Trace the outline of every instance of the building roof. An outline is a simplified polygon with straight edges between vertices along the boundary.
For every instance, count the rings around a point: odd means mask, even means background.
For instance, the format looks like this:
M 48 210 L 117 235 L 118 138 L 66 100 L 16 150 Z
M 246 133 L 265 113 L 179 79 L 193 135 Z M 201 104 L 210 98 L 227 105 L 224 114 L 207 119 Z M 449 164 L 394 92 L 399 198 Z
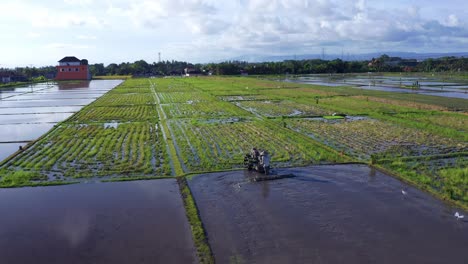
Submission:
M 59 62 L 82 62 L 79 59 L 73 56 L 68 56 L 66 57 L 65 57 L 58 61 Z

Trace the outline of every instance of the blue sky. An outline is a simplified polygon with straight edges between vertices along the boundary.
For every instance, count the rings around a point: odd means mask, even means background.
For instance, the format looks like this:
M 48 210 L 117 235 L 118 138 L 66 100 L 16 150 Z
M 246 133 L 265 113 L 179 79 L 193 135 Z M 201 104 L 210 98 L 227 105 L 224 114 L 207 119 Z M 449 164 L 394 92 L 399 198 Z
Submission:
M 243 55 L 279 55 L 320 54 L 324 48 L 327 53 L 348 54 L 388 51 L 433 52 L 453 52 L 468 51 L 468 0 L 427 1 L 379 0 L 371 1 L 359 0 L 353 1 L 331 0 L 239 0 L 227 1 L 205 0 L 94 0 L 0 0 L 0 67 L 55 65 L 62 57 L 71 55 L 88 59 L 90 63 L 132 62 L 141 59 L 151 62 L 157 61 L 159 51 L 163 60 L 180 60 L 194 62 L 204 62 L 217 61 Z

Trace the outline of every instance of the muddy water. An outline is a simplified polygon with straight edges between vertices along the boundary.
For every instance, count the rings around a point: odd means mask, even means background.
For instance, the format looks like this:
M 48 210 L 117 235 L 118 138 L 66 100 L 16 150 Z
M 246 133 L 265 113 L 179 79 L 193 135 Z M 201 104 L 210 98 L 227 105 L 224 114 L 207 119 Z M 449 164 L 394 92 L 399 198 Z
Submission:
M 379 172 L 362 165 L 331 165 L 277 170 L 279 174 L 293 173 L 296 177 L 271 181 L 251 182 L 253 174 L 241 171 L 207 174 L 194 177 L 189 183 L 200 211 L 201 217 L 208 234 L 209 241 L 218 263 L 397 263 L 468 263 L 468 220 L 458 220 L 453 216 L 457 208 L 452 208 L 424 193 Z
M 71 186 L 6 189 L 0 190 L 0 263 L 14 264 L 19 263 L 114 263 L 194 263 L 196 258 L 190 231 L 176 181 L 171 179 L 163 180 L 117 183 L 83 184 Z

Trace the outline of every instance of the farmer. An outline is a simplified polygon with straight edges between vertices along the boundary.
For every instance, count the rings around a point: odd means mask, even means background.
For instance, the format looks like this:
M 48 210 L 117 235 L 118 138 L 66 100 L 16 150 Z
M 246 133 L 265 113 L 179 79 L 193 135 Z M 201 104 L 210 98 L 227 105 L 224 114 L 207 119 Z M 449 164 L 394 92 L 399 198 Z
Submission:
M 269 167 L 270 161 L 270 156 L 269 156 L 267 151 L 265 150 L 263 150 L 260 154 L 260 164 L 267 167 L 268 165 Z
M 251 154 L 252 158 L 253 158 L 258 161 L 259 159 L 260 154 L 258 150 L 254 147 L 253 147 L 251 151 Z

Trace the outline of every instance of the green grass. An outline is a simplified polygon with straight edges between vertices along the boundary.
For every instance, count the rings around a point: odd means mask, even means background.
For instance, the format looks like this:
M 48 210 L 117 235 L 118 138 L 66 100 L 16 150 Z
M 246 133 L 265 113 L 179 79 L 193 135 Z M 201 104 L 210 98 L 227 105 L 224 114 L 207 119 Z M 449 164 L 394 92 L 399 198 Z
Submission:
M 207 236 L 200 218 L 199 212 L 196 205 L 189 187 L 185 178 L 183 177 L 178 177 L 177 180 L 182 197 L 188 220 L 192 231 L 192 235 L 197 252 L 198 257 L 201 264 L 206 264 L 215 263 L 214 258 L 209 245 Z
M 324 119 L 331 120 L 338 120 L 345 119 L 345 117 L 341 116 L 335 116 L 331 115 L 333 116 L 323 116 Z
M 417 186 L 421 189 L 425 190 L 438 197 L 456 204 L 468 210 L 468 171 L 467 162 L 468 158 L 465 154 L 457 159 L 432 158 L 417 157 L 410 159 L 398 159 L 381 161 L 377 161 L 377 166 Z
M 0 172 L 0 188 L 26 187 L 50 186 L 59 185 L 65 185 L 77 183 L 76 181 L 44 181 L 47 177 L 36 172 L 32 171 L 21 171 L 23 170 L 14 171 L 2 169 Z

